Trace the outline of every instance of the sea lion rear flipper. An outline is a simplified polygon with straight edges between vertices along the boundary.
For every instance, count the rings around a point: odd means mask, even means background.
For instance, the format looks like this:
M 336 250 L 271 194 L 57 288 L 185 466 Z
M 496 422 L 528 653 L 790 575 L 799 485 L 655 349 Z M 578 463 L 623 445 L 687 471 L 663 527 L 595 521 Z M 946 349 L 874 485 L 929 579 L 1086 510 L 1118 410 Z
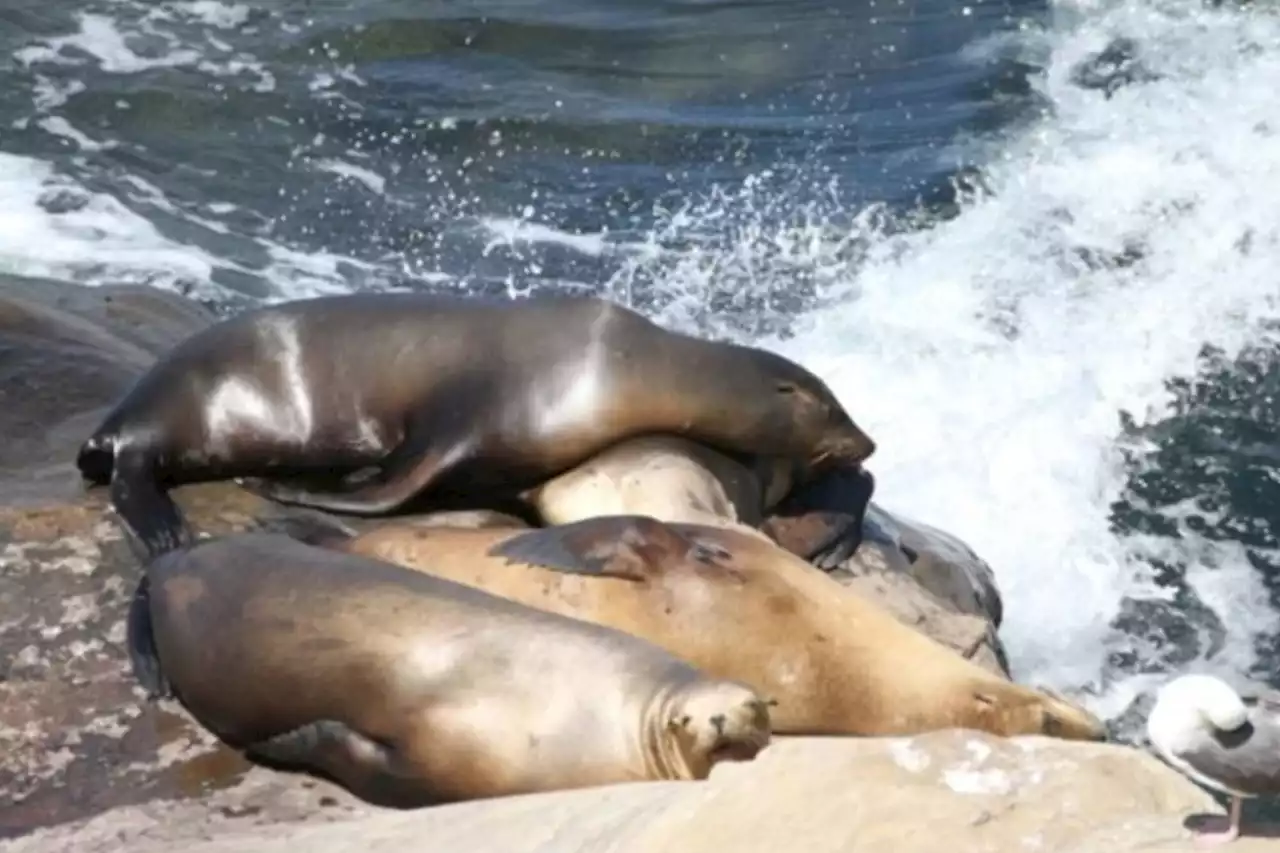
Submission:
M 838 466 L 796 490 L 779 504 L 760 527 L 783 548 L 807 560 L 822 571 L 830 571 L 839 567 L 856 552 L 861 543 L 866 512 L 874 490 L 874 476 L 859 466 Z
M 150 580 L 145 571 L 136 588 L 126 618 L 126 639 L 128 652 L 134 676 L 150 699 L 171 698 L 173 694 L 172 687 L 164 674 L 155 644 L 150 607 Z
M 385 514 L 393 511 L 409 501 L 470 454 L 471 444 L 469 438 L 451 441 L 431 432 L 429 427 L 410 428 L 403 440 L 379 463 L 377 474 L 366 481 L 353 484 L 335 484 L 332 490 L 310 488 L 298 481 L 261 481 L 248 488 L 263 497 L 287 505 L 303 506 L 325 511 L 368 516 Z
M 158 482 L 149 455 L 125 445 L 118 445 L 109 494 L 112 506 L 127 544 L 135 556 L 144 565 L 162 554 L 195 545 L 196 538 L 177 505 Z
M 654 574 L 661 572 L 671 556 L 684 554 L 697 548 L 700 555 L 708 548 L 683 535 L 671 526 L 648 516 L 622 515 L 595 517 L 572 523 L 534 530 L 507 538 L 488 550 L 489 556 L 502 557 L 510 561 L 568 573 L 605 576 L 636 581 L 646 581 Z
M 324 548 L 341 549 L 342 543 L 347 542 L 356 535 L 356 531 L 336 518 L 321 512 L 297 507 L 290 507 L 259 516 L 256 520 L 258 529 L 264 532 L 281 533 L 305 544 Z

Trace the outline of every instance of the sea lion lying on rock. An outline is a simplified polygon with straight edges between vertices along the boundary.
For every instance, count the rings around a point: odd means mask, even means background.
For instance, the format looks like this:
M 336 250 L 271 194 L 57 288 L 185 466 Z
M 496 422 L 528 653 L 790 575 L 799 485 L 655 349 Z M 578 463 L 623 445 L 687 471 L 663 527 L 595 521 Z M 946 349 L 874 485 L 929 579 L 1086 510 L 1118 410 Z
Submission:
M 955 726 L 1007 735 L 1035 733 L 1090 741 L 1106 737 L 1103 725 L 1094 715 L 1056 695 L 1016 684 L 975 665 L 840 585 L 794 555 L 757 536 L 721 527 L 666 523 L 644 516 L 607 516 L 541 529 L 451 528 L 388 522 L 353 536 L 337 527 L 299 519 L 291 533 L 323 547 L 383 560 L 468 585 L 540 609 L 627 632 L 662 647 L 709 673 L 743 682 L 779 701 L 771 716 L 776 733 L 891 735 Z
M 648 779 L 704 779 L 719 760 L 750 760 L 770 742 L 769 701 L 742 684 L 706 675 L 661 648 L 616 630 L 534 609 L 468 586 L 365 557 L 309 546 L 286 535 L 247 532 L 153 555 L 133 544 L 147 566 L 129 615 L 129 646 L 137 677 L 152 696 L 174 695 L 199 722 L 253 760 L 326 777 L 373 804 L 404 807 Z

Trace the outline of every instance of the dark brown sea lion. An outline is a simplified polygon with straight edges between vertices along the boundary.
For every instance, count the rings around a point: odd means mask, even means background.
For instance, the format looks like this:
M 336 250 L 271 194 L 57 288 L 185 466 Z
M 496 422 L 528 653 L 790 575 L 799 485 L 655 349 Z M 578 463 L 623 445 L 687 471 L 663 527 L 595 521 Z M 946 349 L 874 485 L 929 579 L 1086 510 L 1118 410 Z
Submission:
M 556 295 L 516 301 L 426 294 L 385 293 L 313 298 L 248 311 L 203 330 L 182 343 L 141 378 L 82 446 L 76 463 L 86 479 L 111 485 L 111 500 L 122 522 L 157 551 L 191 541 L 191 533 L 166 490 L 175 484 L 213 479 L 264 478 L 254 489 L 281 503 L 362 515 L 389 514 L 423 493 L 437 507 L 449 496 L 478 498 L 481 505 L 527 490 L 620 440 L 652 432 L 684 436 L 730 452 L 790 458 L 809 471 L 831 463 L 858 464 L 874 451 L 874 443 L 854 422 L 824 382 L 805 368 L 769 351 L 672 332 L 625 307 L 594 297 Z
M 174 695 L 201 725 L 260 764 L 326 777 L 373 804 L 402 807 L 650 779 L 704 779 L 721 760 L 750 760 L 770 739 L 768 701 L 741 684 L 708 676 L 664 650 L 622 632 L 530 608 L 467 586 L 364 557 L 316 548 L 284 535 L 253 533 L 219 538 L 150 558 L 129 618 L 129 643 L 137 677 L 153 696 Z
M 967 727 L 1001 735 L 1040 734 L 1072 739 L 1103 739 L 1106 730 L 1094 715 L 1056 695 L 1011 682 L 976 665 L 842 586 L 798 557 L 756 535 L 721 527 L 663 522 L 641 516 L 609 516 L 535 530 L 425 528 L 389 522 L 352 537 L 336 527 L 296 527 L 294 534 L 322 546 L 388 561 L 554 613 L 625 631 L 667 649 L 709 674 L 744 682 L 779 701 L 772 713 L 773 731 L 780 734 L 900 735 L 947 727 Z

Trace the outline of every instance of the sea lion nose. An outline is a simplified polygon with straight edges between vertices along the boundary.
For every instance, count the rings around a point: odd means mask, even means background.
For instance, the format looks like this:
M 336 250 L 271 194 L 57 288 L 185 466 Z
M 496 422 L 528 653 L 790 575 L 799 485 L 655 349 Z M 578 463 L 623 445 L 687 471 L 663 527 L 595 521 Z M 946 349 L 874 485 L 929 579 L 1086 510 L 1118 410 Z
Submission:
M 716 729 L 718 735 L 723 735 L 726 721 L 726 716 L 723 714 L 717 714 L 709 719 Z

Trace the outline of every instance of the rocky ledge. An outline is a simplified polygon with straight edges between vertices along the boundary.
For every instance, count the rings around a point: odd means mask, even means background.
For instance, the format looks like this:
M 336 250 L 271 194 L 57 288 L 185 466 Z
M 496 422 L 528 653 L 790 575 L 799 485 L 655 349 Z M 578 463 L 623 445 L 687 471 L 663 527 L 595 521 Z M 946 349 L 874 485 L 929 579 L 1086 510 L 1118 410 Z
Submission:
M 473 853 L 569 853 L 602 850 L 618 853 L 731 850 L 748 853 L 794 849 L 814 853 L 881 853 L 1051 851 L 1055 853 L 1170 853 L 1191 849 L 1189 825 L 1224 819 L 1212 799 L 1149 755 L 1132 748 L 1034 738 L 1003 739 L 955 730 L 897 739 L 780 738 L 751 763 L 719 765 L 708 781 L 697 783 L 641 783 L 469 803 L 408 812 L 373 812 L 320 825 L 235 826 L 225 817 L 187 805 L 120 808 L 79 825 L 46 830 L 0 846 L 0 853 L 112 853 L 123 848 L 135 853 L 285 853 L 306 848 L 314 853 L 417 853 L 425 848 Z M 1265 834 L 1242 839 L 1231 847 L 1237 853 L 1262 853 L 1280 847 L 1280 827 L 1254 824 L 1248 831 Z
M 72 466 L 76 447 L 111 402 L 166 348 L 214 319 L 202 305 L 145 287 L 88 288 L 0 277 L 0 433 L 0 564 L 0 838 L 3 851 L 161 850 L 176 845 L 203 851 L 282 848 L 307 837 L 327 851 L 418 849 L 425 834 L 446 849 L 693 849 L 713 842 L 757 849 L 802 839 L 801 849 L 935 849 L 939 836 L 980 849 L 1091 850 L 1104 831 L 1117 833 L 1111 851 L 1142 842 L 1176 843 L 1185 813 L 1214 810 L 1210 799 L 1136 750 L 940 733 L 905 741 L 781 739 L 751 765 L 720 768 L 709 783 L 640 785 L 461 805 L 413 813 L 379 813 L 326 782 L 255 768 L 219 744 L 175 705 L 143 703 L 127 667 L 122 620 L 140 569 L 122 544 L 100 490 L 86 492 Z M 994 670 L 1005 668 L 998 638 L 1001 604 L 991 569 L 954 537 L 872 507 L 862 549 L 835 575 L 907 621 Z M 175 495 L 198 529 L 213 535 L 256 527 L 272 508 L 229 483 L 182 488 Z

